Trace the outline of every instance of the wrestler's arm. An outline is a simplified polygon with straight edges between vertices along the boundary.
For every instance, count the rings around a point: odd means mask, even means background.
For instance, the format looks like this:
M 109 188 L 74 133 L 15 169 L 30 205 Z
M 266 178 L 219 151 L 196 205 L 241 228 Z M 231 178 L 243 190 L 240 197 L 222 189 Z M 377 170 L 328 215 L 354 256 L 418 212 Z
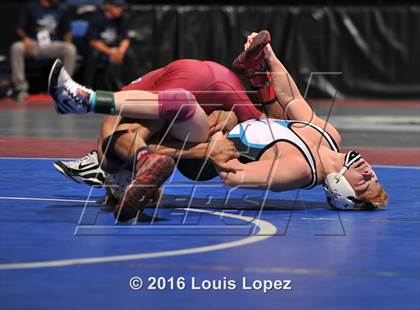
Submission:
M 274 160 L 270 160 L 258 161 L 245 164 L 240 163 L 237 159 L 232 160 L 226 163 L 231 169 L 236 170 L 235 174 L 223 171 L 218 171 L 221 178 L 226 185 L 233 186 L 239 186 L 242 188 L 265 189 L 269 189 L 276 192 L 297 189 L 306 185 L 310 180 L 310 176 L 305 168 L 307 165 L 303 160 L 282 156 L 281 158 Z
M 207 152 L 208 148 L 208 143 L 184 143 L 179 140 L 166 140 L 159 144 L 150 144 L 147 146 L 157 153 L 175 158 L 181 157 L 186 158 L 202 158 L 206 157 Z
M 208 117 L 209 127 L 209 134 L 210 136 L 219 131 L 221 131 L 225 133 L 229 132 L 235 126 L 238 124 L 238 119 L 234 112 L 232 111 L 228 111 L 216 110 L 211 113 Z
M 215 110 L 208 117 L 210 132 L 210 137 L 209 142 L 197 143 L 185 143 L 177 139 L 167 138 L 159 144 L 155 143 L 149 144 L 149 147 L 160 154 L 170 156 L 174 158 L 182 157 L 185 158 L 206 158 L 206 157 L 223 159 L 228 160 L 239 157 L 239 154 L 231 141 L 224 138 L 220 132 L 228 132 L 238 123 L 238 119 L 233 111 L 229 111 Z
M 173 139 L 167 139 L 159 144 L 150 143 L 149 147 L 156 152 L 160 154 L 172 157 L 176 159 L 180 157 L 185 158 L 209 158 L 220 171 L 229 172 L 235 172 L 235 170 L 225 163 L 230 160 L 238 158 L 240 154 L 236 149 L 233 143 L 227 139 L 218 139 L 217 136 L 223 136 L 220 131 L 211 138 L 209 142 L 203 143 L 185 143 L 179 140 Z

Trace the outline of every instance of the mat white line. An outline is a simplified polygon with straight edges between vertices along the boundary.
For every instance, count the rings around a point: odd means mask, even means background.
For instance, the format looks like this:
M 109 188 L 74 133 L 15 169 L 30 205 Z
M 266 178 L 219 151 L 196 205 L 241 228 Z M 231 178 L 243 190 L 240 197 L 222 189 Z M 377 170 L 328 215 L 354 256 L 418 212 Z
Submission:
M 37 201 L 45 201 L 64 202 L 73 202 L 92 203 L 99 203 L 99 202 L 92 200 L 85 200 L 67 199 L 51 198 L 47 198 L 27 197 L 22 197 L 4 196 L 0 196 L 0 200 L 18 200 Z
M 277 228 L 272 224 L 266 221 L 259 220 L 257 224 L 259 230 L 257 234 L 246 238 L 235 241 L 219 243 L 219 244 L 198 247 L 175 250 L 155 252 L 130 254 L 126 255 L 105 256 L 99 257 L 81 258 L 46 261 L 0 264 L 0 270 L 9 270 L 26 269 L 45 268 L 71 266 L 79 265 L 116 262 L 136 260 L 186 255 L 193 254 L 204 253 L 232 248 L 250 244 L 265 240 L 276 234 Z M 253 220 L 253 218 L 249 217 L 222 213 L 189 208 L 188 211 L 211 214 L 211 215 L 228 217 L 248 222 Z

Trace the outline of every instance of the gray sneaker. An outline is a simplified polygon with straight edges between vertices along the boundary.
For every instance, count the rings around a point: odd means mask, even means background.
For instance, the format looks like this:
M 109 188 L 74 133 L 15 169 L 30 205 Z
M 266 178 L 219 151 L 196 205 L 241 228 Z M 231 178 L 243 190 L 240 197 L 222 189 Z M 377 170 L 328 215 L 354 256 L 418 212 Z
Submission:
M 79 183 L 83 183 L 87 184 L 91 186 L 100 187 L 104 184 L 105 180 L 106 174 L 100 167 L 97 153 L 96 149 L 89 153 L 89 154 L 82 158 L 74 161 L 57 161 L 53 163 L 54 168 L 58 171 L 63 175 L 73 181 Z

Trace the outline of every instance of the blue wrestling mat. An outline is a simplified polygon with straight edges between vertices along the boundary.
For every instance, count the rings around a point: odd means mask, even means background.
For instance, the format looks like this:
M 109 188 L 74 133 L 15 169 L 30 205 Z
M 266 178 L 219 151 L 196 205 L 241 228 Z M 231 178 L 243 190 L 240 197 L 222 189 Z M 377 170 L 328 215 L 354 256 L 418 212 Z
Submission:
M 176 173 L 167 183 L 159 210 L 148 209 L 136 224 L 115 224 L 112 211 L 100 202 L 104 195 L 104 190 L 71 183 L 52 169 L 52 160 L 1 158 L 0 166 L 0 309 L 266 309 L 420 309 L 420 204 L 419 199 L 420 169 L 413 167 L 376 167 L 375 171 L 390 195 L 388 209 L 371 212 L 338 212 L 325 209 L 324 195 L 320 187 L 310 191 L 295 191 L 284 193 L 272 193 L 225 187 L 216 179 L 205 183 L 193 184 Z M 262 203 L 267 207 L 260 210 Z

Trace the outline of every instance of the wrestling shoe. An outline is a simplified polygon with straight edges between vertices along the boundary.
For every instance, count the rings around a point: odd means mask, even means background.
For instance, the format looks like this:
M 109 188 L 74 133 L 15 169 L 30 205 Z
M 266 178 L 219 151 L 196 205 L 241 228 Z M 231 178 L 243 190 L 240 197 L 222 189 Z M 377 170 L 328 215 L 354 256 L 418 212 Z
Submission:
M 164 182 L 172 173 L 175 167 L 175 163 L 173 159 L 167 156 L 157 154 L 146 151 L 140 151 L 137 157 L 136 170 L 136 175 L 135 177 L 128 187 L 121 201 L 114 209 L 114 215 L 118 221 L 127 221 L 135 217 L 144 210 L 144 208 L 150 205 L 150 202 L 156 202 L 160 187 Z
M 271 41 L 270 33 L 266 30 L 261 30 L 255 37 L 250 46 L 239 55 L 234 61 L 232 65 L 233 69 L 248 79 L 253 88 L 257 89 L 265 86 L 269 80 L 268 76 L 266 73 L 268 67 L 264 55 L 263 50 L 267 44 Z
M 57 59 L 54 63 L 49 74 L 48 85 L 48 92 L 54 99 L 56 111 L 61 114 L 74 113 L 78 114 L 89 112 L 90 105 L 89 100 L 94 93 L 93 90 L 87 88 L 79 84 L 72 79 L 64 68 L 61 60 Z
M 80 159 L 73 161 L 57 161 L 53 163 L 54 168 L 63 175 L 73 181 L 79 183 L 84 183 L 91 186 L 100 187 L 104 184 L 105 180 L 106 174 L 100 167 L 97 152 L 98 151 L 94 150 L 84 157 Z

